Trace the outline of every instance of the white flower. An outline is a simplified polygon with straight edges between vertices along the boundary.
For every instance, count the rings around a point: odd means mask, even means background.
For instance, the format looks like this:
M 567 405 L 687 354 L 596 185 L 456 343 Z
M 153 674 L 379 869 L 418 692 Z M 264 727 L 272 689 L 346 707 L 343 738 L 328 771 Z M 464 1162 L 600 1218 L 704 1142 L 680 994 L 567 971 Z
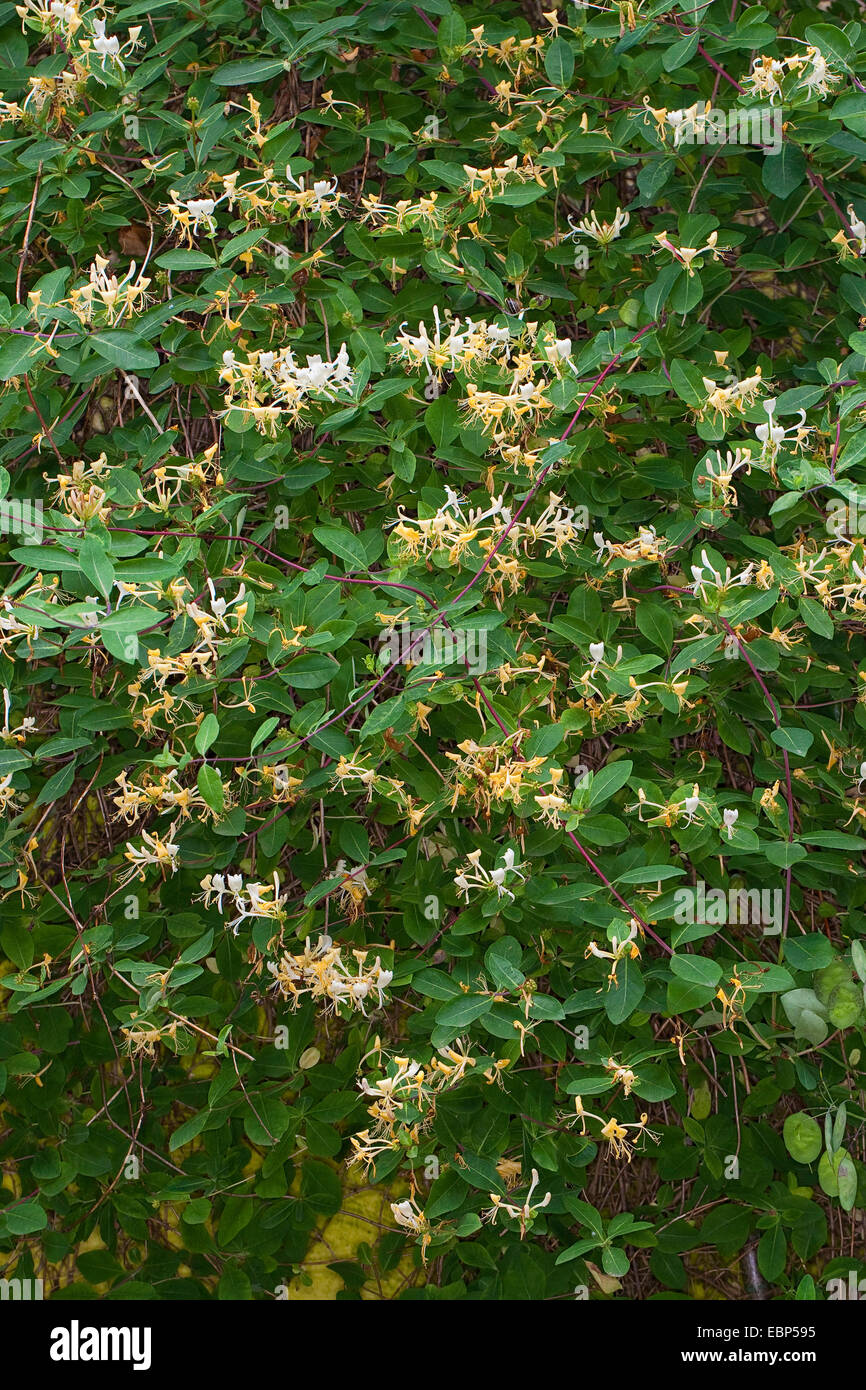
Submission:
M 568 219 L 575 240 L 582 234 L 591 238 L 601 245 L 605 246 L 618 239 L 630 220 L 630 214 L 617 206 L 612 222 L 599 222 L 596 212 L 592 211 L 589 217 L 581 219 L 576 225 L 571 218 Z
M 729 840 L 733 838 L 734 829 L 738 820 L 739 812 L 735 809 L 724 809 L 723 816 L 724 828 L 727 832 Z
M 143 846 L 135 847 L 131 842 L 127 842 L 125 856 L 133 866 L 132 876 L 143 877 L 142 869 L 148 865 L 158 865 L 163 868 L 169 867 L 172 873 L 179 867 L 177 859 L 180 847 L 171 840 L 175 827 L 171 827 L 164 841 L 156 834 L 142 833 Z
M 120 51 L 120 40 L 115 36 L 106 36 L 105 30 L 106 20 L 99 18 L 93 20 L 94 36 L 93 46 L 95 50 L 102 58 L 102 67 L 104 68 L 106 58 L 118 59 Z
M 539 1181 L 538 1171 L 534 1167 L 531 1171 L 531 1183 L 524 1203 L 521 1207 L 507 1202 L 496 1194 L 490 1194 L 493 1205 L 484 1215 L 484 1219 L 495 1222 L 497 1215 L 501 1212 L 520 1222 L 522 1239 L 527 1228 L 532 1222 L 537 1212 L 546 1207 L 551 1200 L 552 1194 L 548 1191 L 541 1200 L 533 1203 L 532 1198 Z
M 799 77 L 798 86 L 805 88 L 810 98 L 814 95 L 824 96 L 830 94 L 830 88 L 841 80 L 840 75 L 833 73 L 826 59 L 819 49 L 809 45 L 806 56 L 808 63 L 807 70 Z
M 454 879 L 455 884 L 468 901 L 470 888 L 487 889 L 492 887 L 496 889 L 497 899 L 507 897 L 510 901 L 514 901 L 514 894 L 506 885 L 508 876 L 513 874 L 525 882 L 525 877 L 520 871 L 523 866 L 515 864 L 515 855 L 513 849 L 506 850 L 503 857 L 504 863 L 489 871 L 480 864 L 481 849 L 470 852 L 468 862 L 457 874 Z
M 727 565 L 724 577 L 712 565 L 704 548 L 701 553 L 702 565 L 691 565 L 691 571 L 694 581 L 691 591 L 697 596 L 705 600 L 707 587 L 712 588 L 722 595 L 731 587 L 750 583 L 754 569 L 754 563 L 750 562 L 741 573 L 734 575 Z M 709 571 L 708 576 L 704 571 Z
M 215 224 L 213 216 L 218 203 L 213 199 L 207 198 L 185 200 L 181 205 L 191 218 L 193 232 L 197 233 L 202 223 L 211 232 L 215 231 Z
M 853 205 L 849 203 L 847 207 L 851 230 L 859 243 L 860 256 L 866 256 L 866 223 L 856 215 Z
M 589 644 L 589 653 L 592 660 L 595 664 L 599 664 L 604 658 L 605 647 L 603 641 Z
M 510 340 L 511 335 L 508 327 L 492 324 L 487 326 L 486 330 L 487 336 L 491 341 L 499 345 L 507 344 Z
M 806 416 L 805 411 L 801 409 L 798 412 L 800 423 L 786 428 L 774 422 L 774 414 L 777 402 L 773 397 L 762 403 L 768 418 L 767 423 L 756 427 L 755 434 L 762 446 L 761 461 L 774 461 L 782 444 L 786 443 L 789 435 L 793 435 L 795 446 L 804 443 L 809 431 L 805 426 Z
M 245 597 L 245 585 L 241 584 L 238 592 L 234 599 L 228 601 L 217 597 L 212 579 L 208 578 L 207 583 L 211 597 L 211 609 L 220 626 L 225 629 L 227 625 L 225 619 L 228 609 L 243 602 Z
M 313 192 L 317 208 L 321 207 L 323 199 L 334 196 L 338 189 L 338 182 L 335 177 L 333 180 L 324 179 L 315 181 L 313 185 Z

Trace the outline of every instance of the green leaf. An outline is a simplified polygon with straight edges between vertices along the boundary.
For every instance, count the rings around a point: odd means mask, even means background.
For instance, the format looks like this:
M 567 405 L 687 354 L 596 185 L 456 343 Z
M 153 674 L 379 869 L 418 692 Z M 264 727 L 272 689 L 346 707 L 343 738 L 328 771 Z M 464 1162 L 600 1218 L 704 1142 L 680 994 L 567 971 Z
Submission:
M 491 1009 L 493 1003 L 492 998 L 469 995 L 447 1004 L 436 1013 L 436 1020 L 439 1025 L 461 1029 L 468 1026 L 477 1019 L 481 1017 Z
M 110 597 L 114 582 L 114 567 L 104 548 L 96 538 L 88 535 L 83 539 L 78 557 L 82 572 L 91 582 L 104 598 Z
M 131 332 L 123 330 L 112 330 L 89 336 L 88 341 L 97 353 L 112 365 L 127 372 L 149 371 L 159 366 L 158 352 L 145 341 Z
M 219 721 L 213 713 L 208 713 L 204 718 L 197 731 L 194 742 L 195 749 L 200 755 L 204 755 L 213 744 L 218 736 L 220 731 Z
M 545 71 L 552 84 L 561 89 L 567 88 L 571 82 L 574 73 L 575 63 L 574 53 L 568 41 L 561 37 L 555 37 L 547 49 L 544 60 Z
M 285 60 L 273 58 L 260 60 L 240 60 L 227 63 L 218 68 L 211 79 L 217 86 L 245 86 L 266 81 L 287 69 L 287 64 Z
M 225 807 L 225 794 L 222 780 L 217 769 L 205 763 L 199 769 L 197 776 L 197 787 L 206 804 L 216 813 L 221 813 Z
M 642 974 L 637 963 L 628 957 L 619 962 L 617 969 L 617 983 L 609 988 L 603 996 L 604 1009 L 610 1022 L 616 1025 L 624 1022 L 634 1013 L 644 996 L 645 986 Z
M 678 396 L 690 406 L 695 407 L 702 405 L 706 397 L 706 389 L 703 385 L 702 373 L 696 366 L 682 359 L 677 358 L 673 360 L 670 366 L 670 373 L 671 383 Z
M 227 1198 L 218 1227 L 217 1240 L 221 1248 L 225 1248 L 248 1226 L 254 1215 L 256 1204 L 253 1194 L 245 1195 L 236 1194 Z
M 781 728 L 772 730 L 771 739 L 777 746 L 801 758 L 807 756 L 815 737 L 806 729 Z
M 688 983 L 715 989 L 721 980 L 722 972 L 721 966 L 717 962 L 692 954 L 675 954 L 670 961 L 670 966 L 674 975 Z
M 801 1111 L 786 1117 L 783 1128 L 783 1138 L 789 1154 L 799 1163 L 810 1164 L 817 1158 L 823 1148 L 823 1138 L 819 1123 L 804 1111 Z
M 674 630 L 673 619 L 662 604 L 648 601 L 638 605 L 635 616 L 638 629 L 660 650 L 666 653 L 671 650 Z
M 781 1223 L 777 1221 L 759 1240 L 757 1250 L 757 1261 L 761 1274 L 771 1283 L 775 1283 L 784 1272 L 787 1260 L 787 1243 Z
M 605 802 L 625 785 L 632 773 L 633 763 L 628 760 L 619 760 L 604 765 L 598 772 L 593 773 L 589 791 L 589 804 L 593 809 Z
M 333 526 L 315 526 L 312 533 L 322 546 L 333 554 L 344 560 L 350 570 L 366 571 L 368 564 L 367 553 L 360 539 L 346 528 Z
M 0 1221 L 4 1221 L 9 1234 L 15 1237 L 33 1234 L 46 1228 L 48 1224 L 48 1217 L 42 1205 L 37 1200 L 27 1200 L 22 1202 L 15 1203 L 0 1210 Z
M 805 155 L 798 145 L 789 140 L 784 140 L 778 153 L 765 155 L 762 168 L 762 181 L 765 188 L 774 196 L 781 199 L 786 199 L 805 182 L 807 168 Z
M 187 271 L 215 268 L 216 263 L 214 258 L 206 253 L 196 249 L 185 249 L 179 248 L 165 252 L 156 258 L 155 265 L 168 270 Z

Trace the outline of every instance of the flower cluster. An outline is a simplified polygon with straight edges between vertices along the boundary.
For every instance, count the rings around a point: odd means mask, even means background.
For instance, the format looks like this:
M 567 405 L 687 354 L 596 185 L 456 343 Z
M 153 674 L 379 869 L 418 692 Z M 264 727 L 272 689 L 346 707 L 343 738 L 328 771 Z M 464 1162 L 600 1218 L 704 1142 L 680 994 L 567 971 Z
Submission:
M 398 520 L 391 525 L 401 557 L 413 561 L 441 551 L 446 553 L 449 565 L 459 565 L 470 553 L 474 545 L 482 555 L 497 550 L 494 559 L 505 559 L 499 543 L 505 541 L 505 549 L 513 555 L 534 553 L 536 545 L 545 556 L 556 554 L 562 557 L 565 548 L 576 545 L 587 527 L 586 510 L 562 505 L 564 498 L 552 492 L 548 496 L 548 504 L 535 520 L 514 519 L 502 496 L 493 498 L 487 508 L 468 508 L 455 491 L 446 485 L 446 500 L 432 517 L 408 518 L 402 508 L 398 508 Z
M 316 354 L 306 356 L 306 366 L 297 362 L 291 347 L 285 347 L 275 351 L 258 351 L 248 362 L 241 362 L 231 349 L 224 353 L 220 378 L 227 386 L 225 405 L 227 410 L 235 410 L 252 419 L 260 433 L 275 437 L 278 425 L 284 422 L 295 423 L 311 405 L 335 401 L 354 389 L 355 378 L 344 343 L 331 362 Z
M 367 964 L 369 952 L 365 950 L 353 950 L 354 966 L 343 960 L 343 948 L 324 933 L 313 946 L 307 937 L 303 951 L 296 954 L 283 952 L 266 966 L 273 977 L 272 989 L 296 1009 L 305 994 L 318 1003 L 323 1001 L 326 1011 L 339 1011 L 342 1007 L 366 1015 L 366 1004 L 382 1009 L 386 1002 L 386 991 L 393 978 L 393 970 L 385 969 L 378 955 L 372 964 Z
M 797 78 L 789 95 L 804 94 L 808 99 L 830 95 L 833 87 L 841 81 L 841 75 L 834 72 L 822 51 L 813 45 L 807 45 L 805 54 L 778 59 L 762 55 L 754 59 L 751 71 L 743 80 L 743 90 L 752 96 L 768 99 L 771 105 L 782 99 L 784 79 L 791 73 Z
M 574 1113 L 570 1122 L 575 1123 L 579 1120 L 581 1124 L 581 1135 L 587 1136 L 586 1119 L 595 1120 L 601 1127 L 599 1137 L 607 1141 L 609 1148 L 609 1152 L 614 1159 L 630 1162 L 635 1149 L 645 1136 L 657 1143 L 659 1137 L 648 1128 L 648 1113 L 642 1113 L 638 1122 L 622 1122 L 611 1116 L 608 1120 L 585 1109 L 581 1098 L 578 1094 L 574 1099 Z
M 472 1056 L 465 1040 L 441 1047 L 426 1066 L 408 1057 L 385 1055 L 377 1037 L 372 1053 L 378 1061 L 378 1075 L 371 1084 L 365 1075 L 359 1082 L 360 1090 L 369 1101 L 368 1114 L 374 1123 L 351 1137 L 352 1153 L 349 1164 L 361 1163 L 369 1173 L 383 1153 L 402 1151 L 413 1158 L 422 1134 L 428 1132 L 435 1118 L 437 1099 L 440 1093 L 457 1085 L 478 1065 L 479 1059 Z M 494 1081 L 509 1064 L 505 1062 L 494 1062 L 484 1075 L 488 1081 Z
M 132 261 L 125 275 L 119 281 L 115 273 L 110 272 L 110 261 L 98 255 L 91 264 L 88 282 L 71 290 L 68 299 L 64 301 L 82 324 L 90 325 L 97 324 L 114 327 L 143 310 L 147 303 L 147 290 L 152 281 L 137 270 L 135 261 Z M 31 295 L 31 307 L 39 307 L 34 302 L 35 296 Z
M 508 877 L 512 874 L 524 882 L 526 877 L 520 871 L 523 865 L 516 865 L 514 849 L 509 848 L 504 852 L 502 865 L 489 871 L 480 863 L 482 850 L 471 851 L 468 857 L 468 863 L 462 867 L 454 877 L 455 885 L 468 902 L 470 890 L 474 888 L 484 891 L 495 889 L 498 900 L 505 896 L 513 902 L 515 895 L 507 886 Z
M 280 893 L 279 872 L 275 870 L 271 883 L 245 883 L 242 874 L 208 874 L 201 882 L 202 893 L 197 900 L 202 901 L 209 908 L 214 905 L 222 915 L 231 910 L 236 914 L 228 925 L 236 936 L 242 923 L 248 920 L 268 920 L 282 922 L 285 916 L 284 909 L 286 895 Z M 230 907 L 224 907 L 224 901 L 227 897 Z

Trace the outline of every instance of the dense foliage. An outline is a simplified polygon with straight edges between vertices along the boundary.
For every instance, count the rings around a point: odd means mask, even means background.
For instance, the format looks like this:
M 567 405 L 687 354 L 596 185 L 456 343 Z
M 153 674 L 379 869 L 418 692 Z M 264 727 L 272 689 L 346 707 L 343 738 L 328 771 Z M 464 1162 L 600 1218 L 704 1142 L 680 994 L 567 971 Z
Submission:
M 452 4 L 147 0 L 108 11 L 75 0 L 0 3 L 3 82 L 0 160 L 0 465 L 1 810 L 0 1277 L 40 1275 L 53 1297 L 535 1299 L 833 1297 L 831 1280 L 863 1275 L 866 682 L 866 36 L 856 1 L 744 3 Z

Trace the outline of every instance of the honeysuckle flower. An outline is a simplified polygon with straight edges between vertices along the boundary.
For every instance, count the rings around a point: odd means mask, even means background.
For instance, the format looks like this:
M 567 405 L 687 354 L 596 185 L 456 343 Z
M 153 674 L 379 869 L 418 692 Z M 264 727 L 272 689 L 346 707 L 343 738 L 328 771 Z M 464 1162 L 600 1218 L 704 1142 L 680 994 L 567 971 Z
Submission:
M 628 1098 L 638 1079 L 636 1073 L 630 1068 L 617 1062 L 612 1056 L 605 1064 L 605 1069 L 612 1072 L 611 1084 L 621 1084 L 623 1088 L 623 1095 Z
M 226 879 L 220 874 L 206 876 L 201 882 L 202 893 L 200 898 L 209 908 L 215 900 L 218 911 L 223 914 L 223 897 L 227 894 L 232 898 L 232 906 L 237 914 L 229 924 L 233 934 L 237 936 L 240 925 L 247 919 L 260 919 L 281 920 L 284 916 L 283 907 L 287 895 L 281 895 L 279 873 L 275 869 L 271 884 L 250 883 L 245 886 L 243 876 L 239 874 L 229 874 Z
M 682 801 L 676 799 L 663 803 L 657 803 L 648 799 L 642 786 L 638 790 L 638 800 L 637 805 L 625 808 L 629 811 L 637 810 L 639 821 L 644 822 L 644 810 L 648 809 L 654 813 L 649 819 L 649 823 L 660 822 L 670 829 L 679 824 L 690 825 L 698 821 L 698 812 L 704 805 L 701 798 L 699 784 L 694 784 L 691 793 L 686 795 Z
M 684 801 L 683 806 L 686 817 L 686 823 L 692 823 L 701 804 L 699 786 L 695 784 L 692 794 L 686 797 Z
M 133 866 L 128 878 L 137 877 L 144 881 L 144 868 L 153 865 L 160 867 L 164 872 L 166 868 L 172 873 L 176 872 L 179 866 L 180 847 L 172 841 L 173 826 L 164 839 L 155 833 L 142 832 L 142 846 L 135 846 L 129 841 L 126 845 L 125 857 Z
M 699 418 L 703 418 L 708 412 L 721 416 L 724 421 L 732 412 L 743 414 L 746 405 L 752 405 L 763 385 L 762 371 L 759 365 L 754 374 L 741 380 L 730 378 L 727 386 L 719 386 L 711 378 L 703 377 L 703 385 L 707 392 L 707 399 L 698 412 Z
M 422 1260 L 426 1265 L 426 1251 L 431 1239 L 429 1224 L 423 1212 L 418 1206 L 414 1198 L 390 1203 L 391 1210 L 397 1224 L 405 1230 L 421 1237 L 421 1246 Z
M 93 39 L 81 40 L 81 48 L 86 51 L 90 45 L 101 60 L 100 66 L 104 71 L 107 59 L 123 73 L 124 69 L 123 57 L 132 52 L 136 45 L 141 31 L 141 26 L 135 26 L 128 31 L 128 39 L 122 46 L 119 37 L 106 34 L 106 20 L 96 16 L 92 21 L 93 29 Z
M 673 134 L 673 147 L 677 149 L 683 141 L 690 142 L 704 133 L 708 116 L 712 108 L 711 102 L 707 101 L 702 108 L 697 102 L 688 108 L 665 112 L 665 124 L 671 127 Z
M 344 342 L 333 360 L 325 360 L 320 353 L 307 355 L 305 367 L 298 363 L 290 347 L 251 354 L 250 360 L 243 362 L 234 351 L 226 350 L 219 379 L 227 385 L 225 404 L 227 410 L 235 409 L 252 418 L 259 432 L 275 436 L 279 423 L 295 423 L 312 404 L 339 400 L 340 394 L 352 390 L 355 378 L 349 359 L 347 347 Z
M 215 233 L 216 227 L 214 216 L 217 207 L 222 200 L 205 197 L 182 200 L 173 188 L 170 193 L 173 200 L 165 210 L 169 212 L 171 219 L 171 227 L 179 229 L 185 236 L 189 245 L 192 245 L 193 236 L 197 235 L 202 225 L 209 234 Z
M 608 1141 L 612 1155 L 616 1158 L 623 1158 L 630 1163 L 636 1140 L 641 1134 L 647 1132 L 648 1115 L 644 1112 L 637 1123 L 621 1123 L 612 1116 L 601 1129 L 601 1137 Z M 629 1137 L 629 1130 L 636 1130 L 635 1140 Z
M 7 812 L 18 810 L 18 804 L 15 799 L 15 794 L 12 784 L 13 774 L 10 773 L 0 777 L 0 811 Z
M 469 1069 L 476 1066 L 476 1059 L 469 1053 L 469 1045 L 466 1039 L 461 1038 L 456 1041 L 453 1046 L 443 1046 L 438 1049 L 438 1056 L 431 1059 L 430 1067 L 432 1072 L 440 1073 L 452 1083 L 460 1082 Z
M 614 660 L 605 660 L 605 642 L 597 641 L 589 644 L 588 650 L 590 658 L 593 664 L 591 670 L 590 675 L 602 664 L 612 668 L 618 665 L 623 656 L 623 646 L 618 644 Z
M 227 629 L 226 615 L 229 609 L 241 603 L 246 608 L 244 601 L 246 592 L 245 585 L 242 583 L 236 596 L 230 600 L 217 597 L 213 581 L 209 576 L 206 583 L 211 597 L 211 606 L 212 612 L 218 623 L 223 629 Z
M 736 809 L 728 808 L 723 810 L 723 825 L 724 829 L 727 833 L 729 840 L 733 838 L 734 831 L 739 817 L 739 811 Z
M 650 104 L 650 99 L 648 95 L 643 96 L 643 104 L 645 108 L 645 115 L 643 119 L 645 126 L 651 118 L 655 123 L 657 133 L 660 139 L 664 141 L 666 138 L 668 122 L 668 113 L 667 108 L 653 108 Z
M 542 1199 L 533 1203 L 533 1194 L 540 1181 L 538 1172 L 534 1167 L 531 1171 L 531 1181 L 525 1201 L 521 1206 L 508 1202 L 499 1195 L 491 1193 L 490 1198 L 493 1205 L 481 1218 L 493 1224 L 502 1212 L 520 1223 L 520 1239 L 524 1238 L 527 1230 L 533 1222 L 537 1214 L 549 1204 L 552 1198 L 551 1192 L 547 1192 Z
M 588 944 L 584 954 L 586 959 L 592 956 L 596 958 L 610 960 L 612 964 L 608 979 L 609 986 L 617 984 L 617 966 L 623 958 L 640 959 L 640 950 L 637 944 L 639 925 L 635 918 L 630 918 L 628 935 L 621 939 L 614 934 L 610 940 L 611 950 L 601 949 L 594 940 Z
M 630 214 L 617 206 L 613 219 L 609 222 L 600 222 L 594 210 L 587 216 L 576 223 L 569 217 L 569 222 L 575 239 L 579 238 L 581 234 L 590 238 L 603 246 L 607 246 L 620 237 L 630 220 Z
M 751 472 L 752 457 L 750 447 L 737 446 L 732 454 L 728 449 L 722 459 L 721 451 L 715 450 L 715 458 L 708 456 L 705 464 L 706 472 L 701 480 L 710 483 L 711 500 L 724 507 L 733 506 L 737 504 L 737 494 L 732 484 L 733 476 L 744 467 L 747 473 Z
M 740 966 L 732 972 L 728 989 L 719 988 L 715 996 L 723 1005 L 722 1021 L 723 1027 L 735 1032 L 735 1025 L 745 1017 L 745 1004 L 747 997 L 747 989 L 751 987 L 748 981 L 744 982 L 739 975 L 744 967 Z
M 158 1046 L 166 1042 L 177 1043 L 178 1028 L 190 1022 L 186 1017 L 181 1017 L 161 1026 L 147 1027 L 149 1021 L 132 1016 L 137 1020 L 132 1027 L 122 1026 L 120 1031 L 125 1041 L 126 1050 L 135 1058 L 145 1056 L 152 1060 L 156 1058 Z
M 366 873 L 366 869 L 362 866 L 349 872 L 345 859 L 337 860 L 334 872 L 330 877 L 337 879 L 340 885 L 339 899 L 340 907 L 345 910 L 350 921 L 354 921 L 363 912 L 365 900 L 372 892 Z
M 766 97 L 773 105 L 782 92 L 782 82 L 786 74 L 786 63 L 782 60 L 760 55 L 753 60 L 751 73 L 742 80 L 743 89 L 751 95 Z
M 546 824 L 557 827 L 561 824 L 561 819 L 568 806 L 568 801 L 563 797 L 555 793 L 535 796 L 534 800 L 541 813 L 541 820 Z
M 659 1136 L 647 1128 L 649 1118 L 647 1113 L 642 1113 L 638 1122 L 621 1122 L 612 1116 L 606 1120 L 602 1117 L 586 1109 L 583 1104 L 582 1096 L 574 1096 L 574 1115 L 565 1117 L 567 1121 L 572 1124 L 579 1120 L 581 1124 L 581 1134 L 586 1137 L 587 1131 L 586 1120 L 593 1119 L 601 1126 L 600 1137 L 605 1139 L 610 1147 L 612 1157 L 630 1162 L 636 1143 L 646 1136 L 659 1143 Z M 635 1131 L 634 1138 L 630 1138 L 629 1131 Z
M 93 21 L 94 38 L 93 47 L 102 59 L 102 66 L 104 67 L 106 58 L 117 58 L 120 51 L 120 40 L 115 36 L 106 36 L 106 20 L 97 17 Z
M 10 729 L 11 695 L 7 688 L 3 688 L 4 723 L 0 731 L 0 740 L 7 744 L 11 743 L 24 744 L 27 735 L 35 731 L 37 727 L 36 719 L 32 717 L 25 717 L 18 726 Z
M 821 50 L 809 44 L 806 51 L 806 67 L 799 75 L 797 87 L 805 88 L 809 97 L 830 95 L 831 88 L 841 81 L 841 75 L 833 72 Z
M 676 246 L 670 239 L 669 235 L 664 232 L 656 234 L 655 239 L 661 247 L 669 251 L 685 268 L 689 277 L 693 277 L 695 273 L 693 262 L 701 255 L 710 253 L 715 261 L 720 258 L 717 249 L 718 231 L 713 231 L 708 237 L 706 242 L 703 246 L 697 247 Z
M 68 305 L 81 323 L 92 324 L 98 317 L 109 324 L 115 325 L 143 310 L 148 302 L 147 290 L 151 283 L 151 279 L 136 272 L 136 262 L 132 261 L 126 274 L 119 280 L 116 273 L 109 273 L 109 260 L 97 254 L 90 268 L 88 283 L 71 290 L 67 299 L 60 302 Z
M 504 852 L 502 865 L 488 871 L 480 862 L 482 850 L 472 851 L 468 856 L 468 863 L 459 870 L 454 879 L 455 885 L 468 902 L 470 889 L 475 888 L 483 890 L 495 888 L 498 900 L 505 896 L 512 902 L 515 895 L 507 886 L 507 879 L 512 874 L 525 882 L 525 877 L 521 870 L 523 865 L 515 865 L 515 851 L 510 848 Z
M 781 97 L 784 78 L 790 73 L 796 74 L 793 92 L 805 91 L 807 98 L 829 95 L 833 86 L 841 82 L 841 75 L 833 71 L 821 50 L 813 45 L 807 45 L 805 55 L 793 55 L 781 60 L 762 55 L 754 59 L 751 72 L 743 81 L 743 88 L 751 95 L 766 96 L 772 105 Z
M 788 442 L 789 436 L 793 436 L 794 447 L 802 448 L 807 441 L 810 431 L 806 424 L 806 413 L 802 408 L 798 411 L 799 425 L 792 425 L 787 428 L 775 423 L 774 414 L 777 402 L 775 398 L 770 398 L 761 404 L 768 418 L 767 423 L 756 427 L 755 434 L 762 446 L 761 460 L 772 465 L 775 461 L 782 445 Z
M 324 933 L 313 947 L 306 938 L 304 950 L 298 953 L 283 952 L 276 960 L 268 962 L 268 971 L 273 977 L 272 988 L 296 1009 L 304 995 L 309 995 L 314 1002 L 324 1001 L 326 1013 L 345 1007 L 366 1017 L 366 1002 L 375 998 L 376 1007 L 383 1007 L 386 1001 L 385 992 L 393 978 L 393 971 L 383 968 L 379 956 L 370 967 L 366 963 L 369 951 L 353 950 L 355 964 L 351 965 L 343 958 L 343 948 Z M 258 915 L 273 916 L 270 911 Z
M 725 575 L 714 568 L 704 548 L 701 553 L 701 565 L 691 565 L 691 573 L 693 578 L 692 591 L 695 596 L 706 599 L 706 589 L 713 589 L 722 596 L 732 587 L 746 585 L 751 582 L 755 568 L 754 562 L 750 562 L 741 573 L 733 574 L 729 566 L 726 566 Z
M 331 214 L 337 210 L 343 197 L 336 178 L 323 178 L 314 180 L 311 187 L 307 187 L 306 178 L 303 174 L 297 179 L 287 170 L 287 181 L 297 191 L 284 195 L 286 201 L 293 205 L 302 218 L 311 211 L 321 218 L 322 222 L 327 223 Z
M 853 204 L 849 203 L 847 207 L 848 216 L 851 229 L 858 243 L 860 256 L 866 256 L 866 222 L 856 215 Z
M 68 32 L 73 33 L 83 23 L 76 3 L 64 3 L 64 0 L 51 0 L 48 10 L 51 17 L 59 22 Z M 19 14 L 27 13 L 22 7 L 16 7 Z M 38 9 L 38 6 L 32 6 L 32 0 L 28 0 L 28 8 L 32 7 Z

